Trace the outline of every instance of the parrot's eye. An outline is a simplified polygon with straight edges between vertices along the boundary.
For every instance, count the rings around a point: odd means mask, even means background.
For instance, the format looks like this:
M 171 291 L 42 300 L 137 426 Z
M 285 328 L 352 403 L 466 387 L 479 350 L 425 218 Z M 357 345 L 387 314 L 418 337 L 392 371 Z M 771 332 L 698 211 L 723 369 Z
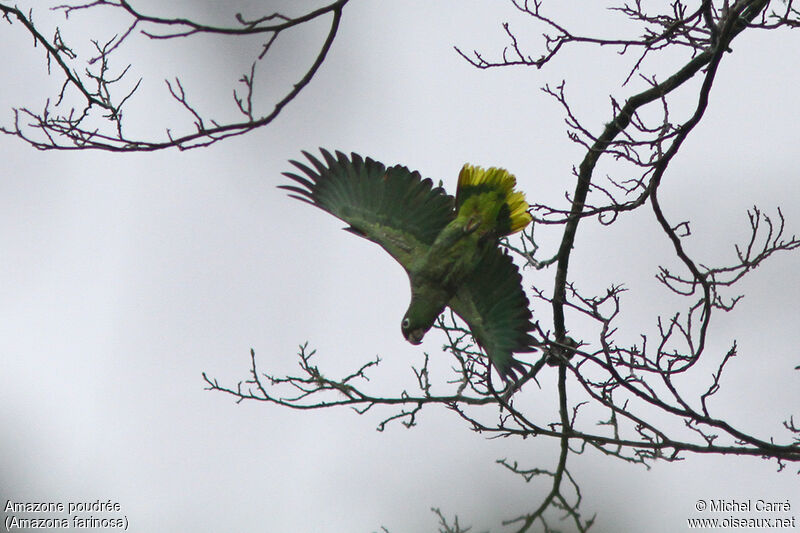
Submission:
M 401 325 L 402 329 L 406 330 L 409 329 L 410 325 L 410 319 L 407 317 L 406 316 L 403 320 Z

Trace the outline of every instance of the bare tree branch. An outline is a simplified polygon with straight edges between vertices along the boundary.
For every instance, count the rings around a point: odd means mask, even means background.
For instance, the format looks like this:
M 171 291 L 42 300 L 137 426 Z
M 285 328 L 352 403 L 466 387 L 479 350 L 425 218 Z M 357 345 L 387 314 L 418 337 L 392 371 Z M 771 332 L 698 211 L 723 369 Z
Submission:
M 270 124 L 281 112 L 308 85 L 320 68 L 333 44 L 347 0 L 339 0 L 305 14 L 293 17 L 275 13 L 247 20 L 241 13 L 236 15 L 237 27 L 227 27 L 207 25 L 183 18 L 164 18 L 142 13 L 125 0 L 96 0 L 60 5 L 52 8 L 68 17 L 79 13 L 104 9 L 124 12 L 132 20 L 126 30 L 104 44 L 95 43 L 96 55 L 86 60 L 85 75 L 80 75 L 74 64 L 78 59 L 72 49 L 64 43 L 59 29 L 52 39 L 48 39 L 37 29 L 31 12 L 25 13 L 16 7 L 0 2 L 0 11 L 9 22 L 18 22 L 45 49 L 48 61 L 54 60 L 64 81 L 57 99 L 48 100 L 40 112 L 27 107 L 14 108 L 14 120 L 11 126 L 0 127 L 1 132 L 15 136 L 40 150 L 69 150 L 96 149 L 110 151 L 155 151 L 169 148 L 188 149 L 208 146 L 226 138 L 241 135 Z M 110 67 L 114 52 L 136 34 L 155 40 L 167 40 L 205 36 L 254 36 L 263 35 L 266 39 L 249 72 L 243 74 L 240 80 L 245 86 L 244 97 L 234 90 L 234 104 L 242 119 L 221 123 L 209 117 L 190 103 L 186 90 L 178 79 L 166 82 L 169 96 L 192 116 L 193 131 L 174 132 L 172 128 L 167 129 L 161 139 L 132 137 L 125 133 L 123 107 L 133 97 L 140 85 L 141 79 L 125 90 L 121 84 L 130 66 L 117 70 L 115 75 Z M 256 68 L 280 34 L 322 17 L 330 17 L 330 28 L 315 58 L 305 72 L 285 95 L 278 100 L 269 112 L 257 112 L 253 105 Z M 76 91 L 83 101 L 82 105 L 70 106 L 63 100 L 67 91 Z M 97 119 L 94 112 L 102 109 L 102 119 Z
M 489 369 L 468 328 L 449 312 L 436 323 L 447 339 L 443 351 L 453 357 L 453 378 L 444 381 L 456 391 L 438 396 L 431 393 L 434 381 L 426 365 L 414 371 L 420 390 L 382 397 L 351 388 L 350 378 L 321 386 L 316 370 L 305 369 L 307 375 L 269 382 L 302 386 L 308 394 L 335 389 L 346 398 L 313 403 L 312 408 L 354 403 L 366 405 L 359 414 L 377 405 L 401 408 L 380 423 L 379 429 L 395 419 L 410 427 L 427 404 L 445 404 L 474 430 L 490 437 L 551 437 L 559 440 L 560 454 L 555 468 L 521 468 L 517 462 L 503 459 L 498 463 L 528 481 L 546 481 L 550 489 L 534 509 L 502 523 L 518 533 L 539 529 L 554 532 L 550 522 L 555 511 L 579 531 L 587 531 L 596 519 L 582 516 L 580 486 L 567 466 L 570 455 L 592 450 L 613 458 L 649 467 L 653 461 L 677 461 L 688 453 L 762 457 L 775 460 L 780 471 L 788 463 L 800 463 L 800 432 L 791 414 L 774 435 L 762 437 L 719 416 L 712 400 L 722 387 L 722 374 L 739 355 L 735 339 L 726 353 L 708 353 L 706 338 L 716 311 L 732 311 L 743 295 L 723 293 L 776 253 L 800 248 L 797 236 L 786 236 L 783 212 L 778 208 L 776 218 L 755 207 L 748 214 L 750 239 L 734 248 L 736 261 L 714 267 L 689 255 L 684 241 L 692 235 L 690 221 L 670 222 L 658 194 L 671 163 L 708 109 L 717 73 L 737 36 L 745 30 L 797 27 L 798 14 L 788 1 L 782 10 L 769 10 L 769 0 L 703 1 L 690 9 L 681 0 L 671 3 L 669 10 L 651 14 L 638 0 L 611 9 L 644 28 L 638 39 L 578 35 L 545 13 L 542 0 L 527 1 L 511 0 L 512 6 L 546 28 L 544 49 L 539 55 L 528 53 L 507 22 L 502 28 L 510 42 L 497 61 L 456 48 L 461 57 L 480 69 L 520 66 L 544 67 L 567 46 L 616 46 L 621 54 L 638 50 L 622 87 L 627 87 L 634 75 L 645 82 L 646 88 L 623 99 L 611 96 L 612 117 L 597 136 L 573 111 L 564 84 L 543 87 L 544 92 L 557 100 L 565 111 L 569 138 L 584 149 L 583 159 L 574 167 L 575 189 L 565 196 L 569 207 L 533 204 L 534 224 L 515 241 L 503 243 L 527 266 L 542 271 L 555 264 L 551 297 L 541 287 L 532 287 L 534 299 L 553 308 L 553 324 L 536 327 L 545 354 L 537 361 L 523 363 L 526 371 L 518 383 L 498 392 L 494 389 Z M 619 344 L 624 286 L 614 284 L 603 294 L 589 295 L 570 279 L 570 260 L 580 222 L 593 217 L 608 226 L 626 213 L 649 204 L 661 230 L 671 244 L 680 269 L 660 267 L 656 278 L 666 289 L 687 299 L 686 310 L 654 317 L 656 335 L 638 333 L 639 343 Z M 558 368 L 557 420 L 548 419 L 538 408 L 555 400 L 526 390 L 525 406 L 515 392 L 542 377 L 548 364 Z M 647 76 L 641 72 L 650 57 L 673 48 L 688 51 L 686 62 L 671 73 Z M 563 227 L 558 251 L 541 260 L 533 229 L 542 225 Z M 675 117 L 669 106 L 674 93 L 698 79 L 694 108 L 683 118 Z M 595 175 L 601 157 L 621 163 L 623 178 Z M 211 387 L 243 399 L 273 400 L 263 392 L 255 398 L 239 389 L 226 389 L 205 377 Z M 596 329 L 569 333 L 573 314 L 590 320 Z M 718 360 L 713 373 L 698 375 L 695 366 L 701 357 Z M 687 388 L 677 377 L 692 372 L 708 386 Z M 452 526 L 437 509 L 441 531 L 463 531 L 457 521 Z M 283 400 L 288 407 L 307 408 L 307 396 Z M 661 119 L 643 119 L 660 109 Z

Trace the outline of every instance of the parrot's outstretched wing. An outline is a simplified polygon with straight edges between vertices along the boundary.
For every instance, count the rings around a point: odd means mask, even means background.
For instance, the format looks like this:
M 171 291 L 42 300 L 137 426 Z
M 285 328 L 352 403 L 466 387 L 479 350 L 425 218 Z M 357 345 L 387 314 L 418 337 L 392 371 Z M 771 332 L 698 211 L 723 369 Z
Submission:
M 347 230 L 378 243 L 407 269 L 414 258 L 418 257 L 428 249 L 442 229 L 454 218 L 454 199 L 440 187 L 434 187 L 431 179 L 423 179 L 419 173 L 402 166 L 387 167 L 369 158 L 365 159 L 354 153 L 349 157 L 338 150 L 334 155 L 321 148 L 324 162 L 303 151 L 311 166 L 295 161 L 290 161 L 301 173 L 287 172 L 283 174 L 299 184 L 278 186 L 291 192 L 290 196 L 314 205 L 334 215 L 350 225 Z
M 521 275 L 508 253 L 496 248 L 488 251 L 471 276 L 450 301 L 448 306 L 468 324 L 474 338 L 484 351 L 503 379 L 518 379 L 516 372 L 524 373 L 524 367 L 513 357 L 514 353 L 535 351 L 535 340 L 530 333 L 534 328 L 528 299 L 523 290 Z

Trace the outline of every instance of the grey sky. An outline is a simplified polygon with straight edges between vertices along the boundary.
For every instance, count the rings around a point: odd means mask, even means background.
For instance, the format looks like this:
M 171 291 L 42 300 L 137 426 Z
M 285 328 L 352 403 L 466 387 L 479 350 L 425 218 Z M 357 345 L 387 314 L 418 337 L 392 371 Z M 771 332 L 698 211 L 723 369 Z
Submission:
M 0 185 L 0 400 L 0 501 L 119 501 L 134 531 L 372 532 L 385 525 L 392 532 L 436 530 L 432 505 L 481 531 L 535 507 L 546 487 L 508 474 L 493 461 L 506 456 L 528 466 L 554 467 L 556 443 L 541 439 L 487 441 L 444 408 L 425 411 L 412 431 L 396 425 L 379 434 L 374 428 L 384 412 L 358 416 L 347 409 L 299 412 L 246 403 L 203 390 L 203 370 L 228 385 L 247 377 L 251 346 L 262 368 L 277 373 L 295 370 L 297 345 L 305 341 L 318 350 L 317 363 L 332 374 L 349 371 L 378 354 L 385 361 L 373 374 L 370 389 L 397 391 L 413 381 L 412 369 L 428 350 L 443 380 L 447 366 L 434 333 L 418 348 L 404 342 L 399 325 L 408 300 L 407 280 L 400 267 L 377 246 L 341 231 L 341 222 L 276 190 L 289 159 L 320 146 L 369 155 L 390 164 L 400 162 L 442 181 L 452 192 L 461 164 L 503 165 L 514 173 L 530 200 L 561 203 L 581 151 L 566 138 L 562 109 L 538 87 L 565 79 L 573 107 L 597 132 L 609 117 L 608 93 L 624 79 L 630 60 L 611 49 L 574 49 L 546 69 L 478 71 L 461 60 L 452 45 L 497 55 L 506 41 L 499 22 L 510 19 L 534 41 L 539 32 L 505 5 L 482 2 L 368 2 L 352 0 L 329 58 L 309 87 L 268 128 L 201 150 L 130 155 L 38 152 L 9 137 L 0 138 L 5 169 Z M 739 40 L 722 67 L 707 116 L 670 168 L 661 197 L 669 217 L 693 220 L 689 248 L 710 264 L 726 261 L 747 235 L 746 209 L 756 203 L 767 211 L 781 205 L 791 232 L 800 232 L 800 187 L 796 170 L 798 73 L 785 59 L 796 54 L 798 35 L 756 32 Z M 571 471 L 582 485 L 585 515 L 599 514 L 594 531 L 682 532 L 698 498 L 788 499 L 800 509 L 795 466 L 777 474 L 775 465 L 755 459 L 688 456 L 684 462 L 657 464 L 649 471 L 589 452 L 573 459 Z M 761 436 L 773 433 L 799 404 L 798 316 L 800 256 L 783 253 L 752 274 L 737 291 L 748 294 L 734 313 L 720 317 L 709 343 L 718 357 L 737 339 L 741 356 L 730 365 L 715 405 L 733 421 Z M 668 243 L 645 208 L 606 228 L 592 221 L 582 225 L 573 257 L 572 278 L 591 291 L 624 281 L 625 336 L 653 330 L 656 314 L 675 302 L 654 280 L 658 264 L 674 265 Z M 179 71 L 188 93 L 220 117 L 232 111 L 230 88 L 247 65 L 237 45 L 175 46 L 135 41 L 121 52 L 147 80 L 131 112 L 131 128 L 190 123 L 188 116 L 167 99 L 162 79 Z M 7 123 L 12 105 L 40 106 L 46 64 L 18 26 L 2 26 L 6 76 L 0 95 Z M 260 74 L 265 106 L 292 83 L 298 62 L 313 53 L 324 27 L 286 37 Z M 553 271 L 526 272 L 525 283 L 551 287 Z M 542 403 L 556 373 L 548 368 L 541 376 L 543 391 L 522 391 Z M 541 231 L 542 257 L 554 254 L 558 232 Z M 92 20 L 77 23 L 112 34 L 114 21 Z M 688 386 L 708 387 L 711 363 Z M 658 61 L 646 66 L 645 72 L 663 74 Z M 210 1 L 198 16 L 215 16 Z M 638 85 L 614 94 L 627 97 Z

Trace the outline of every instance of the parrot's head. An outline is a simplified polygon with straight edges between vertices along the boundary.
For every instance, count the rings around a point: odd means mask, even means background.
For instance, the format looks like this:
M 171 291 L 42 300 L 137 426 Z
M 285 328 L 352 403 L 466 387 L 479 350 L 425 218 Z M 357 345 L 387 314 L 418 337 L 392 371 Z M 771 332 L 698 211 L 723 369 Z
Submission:
M 444 308 L 444 304 L 428 298 L 412 296 L 412 300 L 406 313 L 403 318 L 401 325 L 402 333 L 406 340 L 412 344 L 417 345 L 421 343 L 423 338 L 427 332 L 433 325 L 436 319 L 442 312 Z
M 404 336 L 408 342 L 415 345 L 419 345 L 430 326 L 428 327 L 420 326 L 412 321 L 412 319 L 406 314 L 401 324 L 401 329 Z

